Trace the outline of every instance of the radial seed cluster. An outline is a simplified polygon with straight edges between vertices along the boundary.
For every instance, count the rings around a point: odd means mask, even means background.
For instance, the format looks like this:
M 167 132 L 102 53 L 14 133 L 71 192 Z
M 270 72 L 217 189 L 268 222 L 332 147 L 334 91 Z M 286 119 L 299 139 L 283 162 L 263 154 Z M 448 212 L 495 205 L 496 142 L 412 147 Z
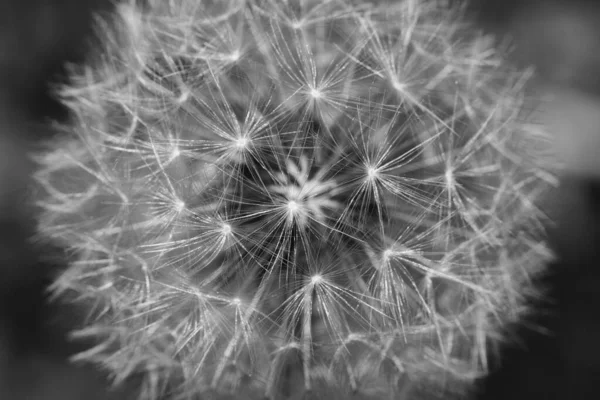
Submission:
M 531 276 L 539 270 L 545 255 L 535 198 L 552 180 L 537 164 L 544 142 L 523 116 L 523 85 L 528 76 L 505 65 L 491 40 L 463 24 L 460 11 L 430 0 L 361 1 L 345 0 L 159 0 L 121 6 L 98 26 L 101 40 L 86 65 L 73 68 L 70 82 L 59 92 L 72 118 L 37 157 L 41 194 L 40 236 L 66 248 L 70 263 L 51 286 L 55 297 L 84 306 L 90 315 L 76 336 L 91 338 L 94 345 L 75 358 L 102 366 L 118 382 L 135 382 L 140 399 L 375 399 L 447 397 L 486 371 L 489 348 L 502 339 L 502 327 L 525 311 Z

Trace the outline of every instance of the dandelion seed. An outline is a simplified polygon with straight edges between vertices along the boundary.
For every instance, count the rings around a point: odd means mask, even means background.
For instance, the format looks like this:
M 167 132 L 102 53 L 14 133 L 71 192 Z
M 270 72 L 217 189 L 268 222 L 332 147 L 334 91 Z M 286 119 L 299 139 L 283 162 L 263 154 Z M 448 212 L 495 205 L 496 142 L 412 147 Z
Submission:
M 287 206 L 289 210 L 292 215 L 298 212 L 299 206 L 297 202 L 293 200 L 288 202 Z
M 374 179 L 378 178 L 379 173 L 378 169 L 373 167 L 369 167 L 367 171 L 367 176 L 369 180 L 374 180 Z
M 234 50 L 229 56 L 229 60 L 233 62 L 235 62 L 239 60 L 241 56 L 241 54 L 239 50 Z
M 179 213 L 180 213 L 186 208 L 186 204 L 185 202 L 181 200 L 177 200 L 175 204 L 176 211 Z
M 229 236 L 231 234 L 232 230 L 232 228 L 230 224 L 225 223 L 222 227 L 222 232 L 224 236 Z
M 177 99 L 177 103 L 182 104 L 184 103 L 190 98 L 191 94 L 188 90 L 184 90 L 181 94 Z
M 295 20 L 297 21 L 293 21 L 290 26 L 295 30 L 299 30 L 304 28 L 305 24 L 305 21 L 301 20 Z
M 318 99 L 321 98 L 322 94 L 319 90 L 313 88 L 312 90 L 311 88 L 310 94 L 314 99 Z
M 454 175 L 454 174 L 451 168 L 449 167 L 447 169 L 446 167 L 444 178 L 445 176 L 446 185 L 449 187 L 447 188 L 452 188 L 455 186 Z
M 236 140 L 236 147 L 238 147 L 240 149 L 246 149 L 248 145 L 249 141 L 247 138 L 246 138 L 243 137 Z
M 391 249 L 386 249 L 382 254 L 384 261 L 388 261 L 393 257 L 394 253 L 395 252 Z
M 406 91 L 407 86 L 396 79 L 393 79 L 392 82 L 392 87 L 397 91 L 400 93 L 405 93 Z
M 316 285 L 322 282 L 323 281 L 323 277 L 320 275 L 313 275 L 311 278 L 311 283 L 312 285 Z

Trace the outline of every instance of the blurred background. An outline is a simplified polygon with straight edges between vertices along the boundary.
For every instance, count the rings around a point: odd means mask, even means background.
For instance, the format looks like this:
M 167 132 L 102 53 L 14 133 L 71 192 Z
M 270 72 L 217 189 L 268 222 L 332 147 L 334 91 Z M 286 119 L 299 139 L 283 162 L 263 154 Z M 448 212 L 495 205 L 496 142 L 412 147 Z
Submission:
M 503 1 L 479 0 L 472 3 L 473 17 L 484 28 L 495 33 L 510 36 L 515 44 L 514 61 L 525 65 L 533 64 L 538 72 L 537 91 L 545 97 L 545 104 L 541 107 L 540 120 L 552 134 L 555 148 L 565 167 L 558 192 L 553 195 L 551 211 L 555 220 L 550 239 L 558 260 L 549 266 L 547 275 L 536 284 L 547 291 L 547 299 L 540 300 L 531 318 L 512 328 L 511 334 L 518 341 L 503 348 L 496 360 L 492 374 L 480 383 L 480 399 L 590 399 L 599 397 L 598 380 L 600 374 L 600 242 L 600 102 L 600 2 L 565 0 L 517 0 Z
M 502 349 L 494 361 L 492 374 L 479 383 L 479 399 L 580 399 L 598 397 L 595 381 L 600 375 L 600 271 L 597 267 L 600 251 L 600 117 L 600 6 L 591 1 L 560 0 L 471 0 L 470 17 L 485 31 L 511 37 L 515 44 L 513 61 L 525 65 L 534 64 L 539 73 L 537 88 L 548 96 L 540 117 L 554 133 L 556 146 L 568 168 L 556 197 L 557 217 L 551 240 L 559 257 L 539 285 L 547 290 L 548 298 L 537 305 L 537 311 L 530 319 L 510 329 L 516 343 Z M 3 0 L 0 6 L 0 399 L 126 399 L 124 393 L 109 393 L 100 372 L 67 364 L 66 358 L 78 349 L 67 340 L 65 334 L 78 317 L 75 311 L 47 304 L 44 290 L 53 272 L 61 265 L 27 242 L 33 231 L 32 211 L 23 206 L 27 194 L 30 165 L 25 152 L 53 134 L 49 120 L 61 120 L 67 113 L 51 95 L 51 83 L 63 80 L 65 63 L 82 61 L 86 42 L 92 35 L 92 13 L 110 10 L 109 0 Z
M 50 83 L 62 79 L 65 61 L 77 62 L 83 58 L 85 40 L 92 32 L 92 12 L 106 10 L 110 5 L 106 0 L 5 0 L 0 3 L 0 398 L 9 400 L 34 399 L 94 400 L 109 399 L 102 377 L 93 371 L 68 365 L 66 357 L 76 349 L 64 337 L 75 318 L 75 310 L 65 310 L 46 303 L 45 288 L 54 269 L 59 267 L 27 242 L 33 231 L 32 211 L 24 207 L 29 181 L 30 164 L 25 152 L 40 141 L 51 137 L 52 133 L 48 120 L 65 118 L 65 112 L 52 96 Z

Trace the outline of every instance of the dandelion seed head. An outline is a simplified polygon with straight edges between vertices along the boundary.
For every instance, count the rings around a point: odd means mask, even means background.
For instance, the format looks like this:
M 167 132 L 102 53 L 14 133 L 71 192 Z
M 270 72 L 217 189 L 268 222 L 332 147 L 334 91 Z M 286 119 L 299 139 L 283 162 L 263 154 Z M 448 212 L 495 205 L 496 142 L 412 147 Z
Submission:
M 541 271 L 546 255 L 538 197 L 549 189 L 552 173 L 543 153 L 543 133 L 525 126 L 522 92 L 527 75 L 504 62 L 492 42 L 463 27 L 462 10 L 439 9 L 437 0 L 375 2 L 298 0 L 274 1 L 181 1 L 125 2 L 102 27 L 100 53 L 84 66 L 74 68 L 59 96 L 72 113 L 63 135 L 36 156 L 40 235 L 65 248 L 69 265 L 53 284 L 54 295 L 90 308 L 84 332 L 98 346 L 79 355 L 81 360 L 101 366 L 122 380 L 141 378 L 143 400 L 228 397 L 288 399 L 303 391 L 324 398 L 333 393 L 347 399 L 349 387 L 357 397 L 420 398 L 416 386 L 445 386 L 449 376 L 459 395 L 472 378 L 486 372 L 487 345 L 502 339 L 503 325 L 527 309 L 524 293 L 531 292 L 531 277 Z

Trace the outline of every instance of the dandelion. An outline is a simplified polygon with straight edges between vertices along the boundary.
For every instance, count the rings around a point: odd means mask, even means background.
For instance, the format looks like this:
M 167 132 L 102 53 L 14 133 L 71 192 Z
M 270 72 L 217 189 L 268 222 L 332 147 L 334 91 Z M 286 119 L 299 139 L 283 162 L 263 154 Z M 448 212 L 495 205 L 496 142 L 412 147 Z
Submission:
M 70 82 L 59 92 L 72 114 L 58 136 L 36 155 L 40 196 L 39 237 L 68 249 L 68 266 L 50 286 L 55 299 L 82 304 L 90 313 L 76 336 L 89 339 L 93 345 L 74 359 L 102 366 L 118 384 L 134 384 L 139 399 L 239 398 L 243 399 L 332 398 L 421 398 L 425 392 L 445 398 L 468 393 L 469 383 L 486 372 L 489 347 L 503 340 L 502 328 L 526 312 L 531 279 L 547 259 L 537 198 L 554 184 L 546 158 L 544 136 L 525 120 L 522 93 L 526 73 L 508 66 L 492 42 L 466 27 L 461 10 L 429 0 L 359 2 L 347 0 L 311 0 L 149 1 L 145 5 L 123 4 L 102 24 L 101 43 L 84 66 L 72 68 Z

